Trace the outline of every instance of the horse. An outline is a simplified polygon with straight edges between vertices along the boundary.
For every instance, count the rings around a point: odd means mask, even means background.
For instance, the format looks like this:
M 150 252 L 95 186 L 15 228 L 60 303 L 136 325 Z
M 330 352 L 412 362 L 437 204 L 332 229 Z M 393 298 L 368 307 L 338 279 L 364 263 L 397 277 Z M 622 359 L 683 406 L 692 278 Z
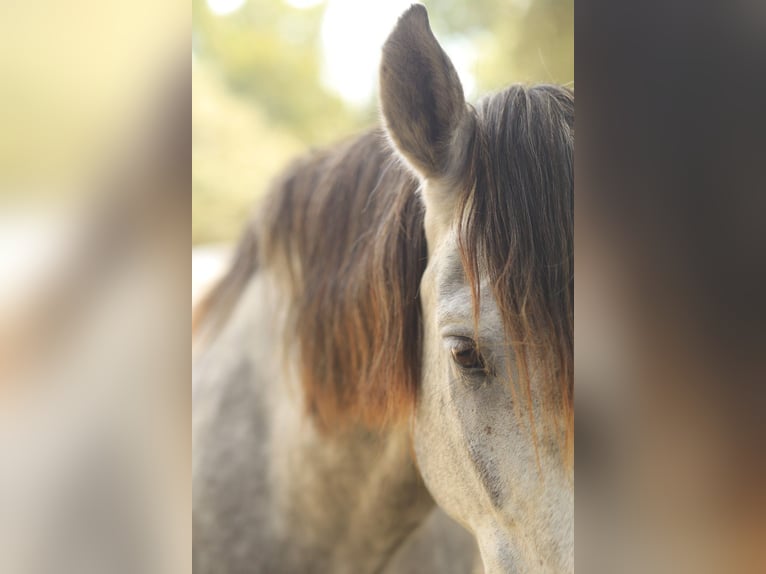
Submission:
M 512 85 L 469 106 L 454 66 L 432 33 L 425 7 L 415 4 L 401 16 L 384 44 L 378 79 L 382 126 L 296 160 L 274 184 L 242 234 L 229 271 L 196 310 L 193 379 L 193 560 L 196 573 L 378 573 L 438 507 L 473 535 L 484 573 L 573 572 L 573 192 L 574 92 L 554 85 Z

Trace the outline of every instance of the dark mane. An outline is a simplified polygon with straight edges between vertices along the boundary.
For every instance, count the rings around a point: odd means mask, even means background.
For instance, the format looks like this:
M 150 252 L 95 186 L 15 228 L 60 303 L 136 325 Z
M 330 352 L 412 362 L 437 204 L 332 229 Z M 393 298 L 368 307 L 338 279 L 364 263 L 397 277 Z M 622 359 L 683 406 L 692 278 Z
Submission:
M 300 377 L 308 407 L 323 427 L 336 427 L 351 420 L 362 420 L 369 424 L 383 424 L 406 414 L 415 397 L 421 362 L 421 313 L 418 291 L 427 256 L 423 224 L 423 210 L 417 194 L 418 182 L 394 157 L 382 131 L 373 131 L 333 148 L 318 152 L 295 163 L 276 184 L 241 241 L 233 267 L 203 303 L 195 323 L 211 322 L 220 325 L 257 266 L 266 266 L 284 274 L 291 296 L 289 333 L 298 344 Z
M 421 311 L 418 292 L 427 257 L 422 208 L 416 179 L 395 159 L 383 132 L 374 131 L 329 150 L 318 152 L 295 163 L 277 183 L 243 238 L 233 267 L 203 305 L 203 320 L 221 324 L 257 266 L 266 266 L 284 274 L 291 298 L 289 334 L 297 344 L 300 375 L 308 407 L 325 429 L 353 420 L 379 425 L 406 416 L 416 396 L 421 366 Z M 455 176 L 465 190 L 460 215 L 460 248 L 476 303 L 479 299 L 479 277 L 488 277 L 517 359 L 519 381 L 527 393 L 532 371 L 555 383 L 551 394 L 559 406 L 555 418 L 566 421 L 570 441 L 573 418 L 573 186 L 574 100 L 572 91 L 554 86 L 512 87 L 482 100 L 474 110 L 466 163 Z
M 566 421 L 567 441 L 571 441 L 573 421 L 574 271 L 573 231 L 574 203 L 574 95 L 570 89 L 545 85 L 526 87 L 516 85 L 481 100 L 475 110 L 475 130 L 470 139 L 469 166 L 463 170 L 470 179 L 461 209 L 460 244 L 464 265 L 474 293 L 474 302 L 478 301 L 480 273 L 488 278 L 516 357 L 518 381 L 530 401 L 530 375 L 535 371 L 543 381 L 554 381 L 550 396 L 559 405 L 554 411 L 557 419 Z

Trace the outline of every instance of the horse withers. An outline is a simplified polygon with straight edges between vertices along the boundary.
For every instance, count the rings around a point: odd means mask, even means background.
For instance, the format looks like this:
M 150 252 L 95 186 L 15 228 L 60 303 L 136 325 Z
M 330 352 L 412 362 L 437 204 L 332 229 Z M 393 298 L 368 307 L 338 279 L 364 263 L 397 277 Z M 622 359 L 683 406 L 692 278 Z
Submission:
M 574 104 L 572 91 L 556 86 L 512 86 L 468 106 L 453 65 L 432 34 L 424 7 L 415 4 L 402 16 L 384 46 L 380 72 L 380 98 L 384 127 L 298 160 L 276 183 L 242 238 L 231 269 L 200 307 L 196 323 L 201 346 L 195 358 L 193 436 L 194 566 L 198 573 L 380 572 L 434 509 L 434 502 L 475 537 L 485 573 L 573 572 L 573 178 Z

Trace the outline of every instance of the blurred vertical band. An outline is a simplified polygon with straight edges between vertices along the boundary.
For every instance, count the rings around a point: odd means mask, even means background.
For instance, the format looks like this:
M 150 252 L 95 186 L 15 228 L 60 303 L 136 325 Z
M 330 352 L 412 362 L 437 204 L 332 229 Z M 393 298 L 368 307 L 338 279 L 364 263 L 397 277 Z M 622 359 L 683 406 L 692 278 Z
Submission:
M 31 574 L 99 572 L 190 572 L 189 391 L 191 160 L 191 64 L 188 52 L 190 9 L 179 1 L 110 3 L 76 0 L 70 3 L 40 2 L 4 4 L 0 27 L 0 116 L 5 127 L 0 136 L 0 282 L 11 286 L 0 299 L 0 572 Z
M 766 6 L 761 2 L 741 0 L 730 2 L 653 1 L 636 3 L 587 0 L 575 4 L 578 149 L 576 155 L 576 380 L 577 568 L 583 572 L 766 572 L 766 461 L 764 446 L 766 423 L 766 230 L 766 136 Z

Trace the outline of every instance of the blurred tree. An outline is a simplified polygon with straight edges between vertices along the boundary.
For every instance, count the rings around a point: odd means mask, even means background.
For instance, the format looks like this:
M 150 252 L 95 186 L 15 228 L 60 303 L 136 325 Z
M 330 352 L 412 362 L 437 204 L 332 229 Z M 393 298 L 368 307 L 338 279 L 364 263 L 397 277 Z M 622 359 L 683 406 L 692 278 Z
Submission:
M 574 80 L 574 33 L 573 0 L 534 0 L 517 21 L 515 43 L 510 43 L 511 35 L 497 31 L 499 54 L 505 54 L 518 73 L 514 80 L 571 84 Z
M 466 38 L 473 44 L 480 55 L 475 66 L 478 92 L 497 89 L 514 82 L 544 82 L 566 84 L 574 81 L 574 27 L 573 0 L 439 0 L 425 3 L 434 27 L 446 34 Z
M 249 0 L 235 12 L 222 16 L 210 10 L 207 0 L 193 0 L 194 109 L 193 175 L 193 241 L 230 240 L 237 235 L 255 197 L 261 194 L 275 173 L 306 146 L 325 144 L 370 125 L 376 118 L 377 102 L 372 98 L 366 106 L 351 106 L 322 83 L 322 21 L 328 0 L 297 9 L 285 0 Z M 515 82 L 571 83 L 574 78 L 573 47 L 573 0 L 424 0 L 435 32 L 444 44 L 468 46 L 477 95 Z
M 307 141 L 322 143 L 332 140 L 349 131 L 356 123 L 354 113 L 336 96 L 323 87 L 320 81 L 321 56 L 319 35 L 323 10 L 323 5 L 299 10 L 279 1 L 250 1 L 235 13 L 222 17 L 214 15 L 204 0 L 193 0 L 193 18 L 194 22 L 193 51 L 201 60 L 217 66 L 231 90 L 266 111 L 270 121 L 285 126 Z
M 192 113 L 193 142 L 192 147 L 192 220 L 193 239 L 195 243 L 225 240 L 235 237 L 252 208 L 253 199 L 263 193 L 271 180 L 285 164 L 305 149 L 305 145 L 288 130 L 279 128 L 266 118 L 263 109 L 231 93 L 213 70 L 195 63 L 193 67 L 194 79 L 194 93 Z

